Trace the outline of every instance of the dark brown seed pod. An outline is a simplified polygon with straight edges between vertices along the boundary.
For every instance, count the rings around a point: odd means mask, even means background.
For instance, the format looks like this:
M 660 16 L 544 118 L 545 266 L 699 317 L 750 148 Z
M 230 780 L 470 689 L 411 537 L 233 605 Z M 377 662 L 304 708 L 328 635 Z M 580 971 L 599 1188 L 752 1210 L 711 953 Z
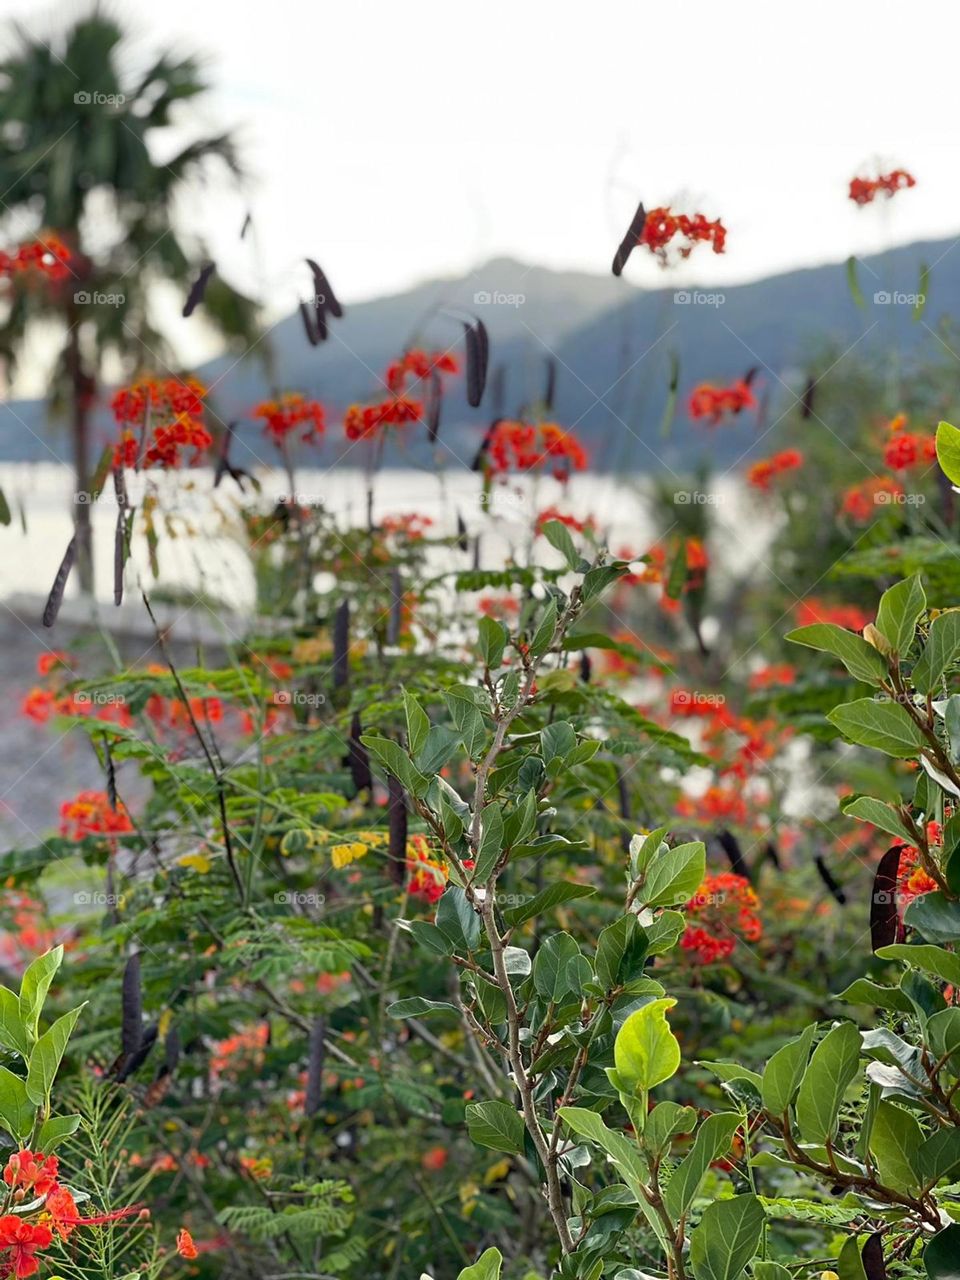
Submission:
M 546 363 L 546 380 L 543 398 L 544 409 L 548 413 L 552 411 L 554 401 L 556 385 L 556 362 L 552 357 L 548 357 Z
M 182 314 L 184 318 L 190 317 L 203 298 L 209 281 L 216 268 L 212 260 L 203 265 L 197 278 L 190 290 L 183 308 Z
M 53 626 L 59 613 L 62 603 L 67 582 L 76 556 L 77 546 L 77 538 L 75 534 L 70 540 L 58 570 L 44 609 L 42 620 L 43 625 L 48 628 Z
M 474 572 L 480 571 L 481 565 L 481 539 L 479 534 L 474 538 L 473 549 L 473 558 L 472 567 Z
M 481 397 L 486 384 L 489 368 L 490 348 L 489 333 L 483 321 L 477 317 L 475 327 L 481 363 Z
M 457 546 L 460 551 L 466 553 L 469 548 L 469 543 L 467 527 L 459 511 L 457 514 Z
M 179 1061 L 181 1050 L 181 1042 L 179 1032 L 175 1025 L 171 1025 L 167 1032 L 164 1043 L 164 1059 L 159 1070 L 159 1076 L 173 1076 Z
M 874 952 L 897 941 L 900 929 L 897 907 L 897 882 L 902 846 L 896 845 L 887 850 L 877 866 L 873 882 L 870 909 L 871 946 Z
M 817 380 L 812 374 L 807 379 L 801 399 L 800 414 L 802 419 L 806 420 L 813 416 L 814 410 L 814 402 Z
M 760 371 L 759 366 L 753 366 L 749 369 L 748 369 L 742 380 L 746 386 L 750 387 Z
M 333 638 L 333 679 L 335 688 L 345 687 L 349 681 L 349 647 L 350 613 L 349 602 L 345 600 L 338 606 L 334 617 Z
M 112 811 L 116 814 L 118 806 L 115 765 L 109 743 L 109 739 L 105 733 L 102 739 L 106 777 L 106 787 L 108 802 Z
M 582 650 L 579 659 L 579 671 L 580 679 L 584 684 L 589 684 L 591 680 L 592 670 L 592 663 L 588 650 Z
M 126 525 L 125 514 L 122 508 L 118 510 L 115 531 L 114 560 L 114 601 L 116 607 L 122 603 L 123 595 L 123 577 L 125 560 L 126 540 Z
M 486 380 L 489 357 L 489 337 L 485 326 L 479 318 L 472 323 L 463 322 L 465 335 L 466 357 L 466 392 L 468 404 L 472 407 L 478 407 L 482 399 Z
M 307 339 L 311 346 L 318 346 L 321 340 L 313 315 L 307 303 L 300 301 L 299 306 L 302 321 Z
M 733 833 L 728 830 L 718 832 L 716 838 L 721 847 L 727 855 L 734 873 L 747 879 L 751 878 L 749 869 L 743 857 L 740 845 Z
M 620 276 L 633 250 L 637 245 L 642 234 L 646 220 L 646 214 L 643 203 L 639 202 L 629 227 L 614 256 L 612 267 L 612 271 L 615 276 Z
M 125 1059 L 117 1075 L 118 1082 L 123 1082 L 136 1072 L 148 1056 L 157 1040 L 158 1034 L 158 1027 L 156 1023 L 151 1023 L 143 1033 L 142 1039 L 138 1050 L 132 1055 Z
M 122 1052 L 128 1059 L 139 1050 L 143 1038 L 141 982 L 141 969 L 139 952 L 134 952 L 128 959 L 124 972 L 122 983 Z
M 355 711 L 352 716 L 348 746 L 348 763 L 355 788 L 359 792 L 371 789 L 373 784 L 369 755 L 361 740 L 362 726 L 359 712 Z
M 390 590 L 391 594 L 386 637 L 387 644 L 394 645 L 398 643 L 402 627 L 403 597 L 403 581 L 399 568 L 394 566 L 391 573 L 391 579 Z
M 887 1280 L 887 1272 L 884 1260 L 882 1243 L 883 1233 L 876 1230 L 866 1241 L 861 1252 L 861 1262 L 867 1280 Z
M 816 855 L 814 861 L 817 872 L 827 889 L 838 904 L 845 905 L 847 900 L 845 893 L 828 869 L 821 855 Z
M 313 276 L 317 305 L 321 305 L 335 317 L 340 319 L 343 315 L 343 310 L 323 270 L 314 260 L 307 257 L 306 261 Z
M 499 417 L 495 417 L 491 422 L 485 433 L 483 438 L 471 464 L 471 471 L 476 472 L 483 470 L 492 437 L 498 425 L 503 419 Z
M 426 422 L 429 442 L 434 445 L 438 439 L 441 416 L 442 402 L 442 384 L 439 372 L 435 368 L 431 370 L 427 399 Z
M 388 777 L 388 828 L 389 834 L 388 853 L 392 878 L 399 884 L 403 884 L 406 864 L 407 824 L 407 813 L 405 793 L 401 783 L 391 773 Z
M 323 1097 L 323 1075 L 325 1056 L 325 1018 L 319 1017 L 313 1021 L 310 1030 L 307 1078 L 304 1109 L 306 1117 L 313 1116 L 319 1108 Z

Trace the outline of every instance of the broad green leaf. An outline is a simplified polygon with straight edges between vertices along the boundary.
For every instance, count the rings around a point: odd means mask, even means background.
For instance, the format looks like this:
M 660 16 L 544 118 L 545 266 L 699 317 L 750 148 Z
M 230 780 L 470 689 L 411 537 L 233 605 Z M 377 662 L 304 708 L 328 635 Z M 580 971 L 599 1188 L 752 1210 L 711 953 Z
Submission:
M 924 1040 L 935 1063 L 945 1061 L 956 1075 L 960 1064 L 960 1008 L 952 1007 L 941 1010 L 930 1017 L 927 1021 L 924 1033 Z
M 562 522 L 555 520 L 550 520 L 543 525 L 541 531 L 554 548 L 558 550 L 564 558 L 569 569 L 576 571 L 580 567 L 582 558 L 577 551 L 569 530 Z
M 662 998 L 651 1002 L 632 1013 L 626 1020 L 617 1035 L 614 1047 L 615 1069 L 624 1092 L 641 1093 L 650 1090 L 674 1075 L 680 1064 L 681 1056 L 679 1044 L 666 1019 L 666 1011 L 678 1003 L 673 998 Z
M 732 1112 L 711 1114 L 700 1125 L 692 1148 L 672 1174 L 664 1192 L 664 1201 L 672 1219 L 677 1221 L 688 1212 L 696 1197 L 708 1169 L 713 1161 L 726 1154 L 730 1147 L 733 1136 L 741 1121 L 740 1114 Z
M 644 878 L 643 885 L 638 897 L 646 905 L 652 907 L 660 906 L 667 907 L 685 903 L 694 895 L 703 881 L 706 869 L 705 847 L 702 842 L 690 842 L 665 851 L 651 863 Z
M 0 1065 L 0 1123 L 18 1143 L 29 1136 L 37 1116 L 37 1109 L 30 1099 L 23 1079 L 13 1073 Z M 44 1150 L 38 1146 L 37 1150 Z
M 30 1054 L 26 1083 L 26 1090 L 30 1099 L 39 1106 L 44 1104 L 49 1097 L 58 1070 L 75 1023 L 85 1003 L 56 1020 L 36 1042 Z
M 924 1135 L 917 1120 L 906 1110 L 889 1101 L 881 1101 L 877 1109 L 870 1141 L 870 1150 L 874 1157 L 883 1184 L 899 1192 L 913 1195 L 918 1191 L 921 1179 L 918 1170 L 918 1158 Z
M 455 948 L 468 951 L 475 951 L 480 943 L 482 927 L 480 917 L 471 905 L 463 888 L 456 885 L 450 885 L 439 899 L 435 920 L 436 926 L 453 944 Z
M 650 863 L 659 850 L 665 839 L 667 828 L 662 827 L 643 835 L 635 835 L 631 838 L 629 847 L 631 874 L 634 879 L 639 878 L 647 869 Z
M 926 972 L 932 973 L 953 985 L 960 985 L 960 956 L 937 946 L 925 944 L 918 945 L 895 943 L 879 949 L 876 954 L 881 958 L 900 960 Z
M 913 1006 L 908 997 L 898 988 L 883 987 L 865 978 L 856 980 L 835 998 L 854 1004 L 860 1004 L 873 1006 L 899 1012 L 911 1013 Z
M 510 634 L 502 622 L 485 614 L 480 620 L 478 625 L 479 647 L 480 656 L 485 666 L 494 671 L 501 666 L 504 652 Z
M 814 1051 L 801 1083 L 796 1104 L 796 1116 L 800 1135 L 806 1142 L 825 1144 L 834 1134 L 840 1107 L 846 1090 L 857 1074 L 859 1062 L 860 1036 L 858 1028 L 852 1023 L 844 1022 L 832 1028 Z
M 928 942 L 939 943 L 952 943 L 960 940 L 960 902 L 946 897 L 942 891 L 936 891 L 921 895 L 909 903 L 904 915 L 904 923 L 917 930 Z
M 465 1115 L 468 1131 L 473 1141 L 479 1145 L 510 1154 L 517 1154 L 523 1151 L 525 1128 L 522 1118 L 516 1110 L 503 1101 L 496 1100 L 467 1105 Z
M 557 1114 L 573 1132 L 597 1144 L 610 1156 L 618 1173 L 642 1206 L 646 1201 L 642 1188 L 648 1184 L 649 1174 L 636 1146 L 622 1134 L 608 1128 L 598 1114 L 585 1108 L 573 1107 L 561 1107 Z M 657 1232 L 662 1240 L 662 1225 Z
M 657 1104 L 649 1114 L 644 1132 L 644 1145 L 646 1150 L 658 1156 L 666 1151 L 675 1137 L 693 1132 L 697 1122 L 697 1112 L 693 1107 L 681 1105 L 670 1100 L 666 1100 Z
M 25 1027 L 20 1014 L 20 1003 L 18 997 L 6 987 L 0 986 L 0 1044 L 18 1053 L 25 1059 L 29 1056 L 30 1046 Z
M 960 610 L 953 609 L 937 616 L 930 625 L 929 634 L 921 656 L 913 668 L 912 682 L 921 694 L 934 694 L 938 692 L 939 683 L 944 673 L 960 653 Z
M 942 470 L 954 485 L 960 485 L 960 431 L 949 423 L 941 421 L 938 426 L 936 434 L 936 447 L 937 457 Z
M 502 1255 L 497 1247 L 490 1247 L 481 1254 L 477 1262 L 462 1269 L 458 1276 L 458 1280 L 499 1280 L 502 1264 Z
M 768 1062 L 763 1074 L 761 1093 L 763 1105 L 766 1111 L 779 1118 L 783 1116 L 793 1101 L 807 1065 L 811 1046 L 818 1027 L 815 1023 L 807 1026 L 797 1039 L 785 1045 L 774 1053 Z
M 920 575 L 913 575 L 884 592 L 879 603 L 875 627 L 889 642 L 895 652 L 902 656 L 906 654 L 914 639 L 917 623 L 926 608 L 926 601 Z
M 485 882 L 493 870 L 503 850 L 504 840 L 504 825 L 502 809 L 498 803 L 490 803 L 483 808 L 481 818 L 481 834 L 476 856 L 476 863 L 473 873 L 474 880 L 479 883 Z
M 846 816 L 858 818 L 896 837 L 905 839 L 909 843 L 914 839 L 893 807 L 879 800 L 866 796 L 859 796 L 841 803 L 841 810 Z
M 580 949 L 574 938 L 567 932 L 559 932 L 550 936 L 538 951 L 534 960 L 532 973 L 534 986 L 539 995 L 545 1000 L 558 1003 L 571 991 L 569 969 L 570 962 L 580 955 Z
M 80 1127 L 82 1117 L 77 1113 L 64 1116 L 48 1118 L 41 1126 L 37 1139 L 37 1149 L 49 1154 L 68 1137 L 75 1133 Z
M 747 1194 L 712 1203 L 706 1208 L 698 1225 L 690 1234 L 690 1260 L 695 1280 L 736 1280 L 755 1256 L 761 1239 L 765 1218 L 763 1207 L 755 1195 Z
M 887 665 L 882 656 L 860 636 L 834 624 L 818 623 L 790 631 L 785 638 L 789 641 L 836 656 L 855 679 L 878 686 L 887 675 Z
M 22 976 L 19 1000 L 19 1010 L 20 1018 L 30 1041 L 36 1039 L 40 1014 L 51 983 L 61 964 L 64 948 L 60 945 L 37 957 L 28 967 Z
M 686 925 L 686 919 L 682 913 L 674 910 L 664 910 L 651 923 L 643 927 L 643 932 L 646 938 L 647 955 L 651 956 L 666 953 L 675 946 Z
M 392 740 L 374 735 L 362 734 L 360 740 L 377 759 L 383 768 L 397 777 L 406 789 L 419 797 L 425 794 L 430 780 L 415 767 L 412 761 L 400 745 Z
M 954 1223 L 938 1233 L 927 1245 L 923 1256 L 923 1260 L 929 1280 L 960 1280 L 960 1224 Z M 960 457 L 957 461 L 957 473 L 960 474 Z
M 428 717 L 414 697 L 404 688 L 403 693 L 403 699 L 407 731 L 407 742 L 410 755 L 416 756 L 423 746 L 430 728 L 430 722 Z
M 415 940 L 418 944 L 434 954 L 448 956 L 454 952 L 454 943 L 435 925 L 425 921 L 403 921 L 402 926 Z
M 548 651 L 552 643 L 557 627 L 558 612 L 556 601 L 551 597 L 544 610 L 537 628 L 529 644 L 529 653 L 532 658 L 539 658 Z
M 837 1260 L 837 1270 L 838 1280 L 868 1280 L 862 1259 L 859 1238 L 855 1235 L 850 1235 L 844 1242 Z
M 633 914 L 623 916 L 601 931 L 594 960 L 594 967 L 597 979 L 605 991 L 621 985 L 639 975 L 642 970 L 647 952 L 647 939 Z
M 944 1178 L 953 1178 L 960 1167 L 960 1129 L 952 1127 L 937 1131 L 923 1142 L 915 1156 L 916 1168 L 923 1186 L 931 1188 Z
M 893 702 L 880 702 L 867 698 L 837 706 L 825 716 L 851 742 L 880 750 L 894 757 L 909 758 L 917 755 L 925 740 L 920 730 L 903 707 Z
M 548 887 L 521 905 L 507 909 L 503 913 L 506 923 L 514 928 L 540 915 L 554 907 L 570 901 L 595 894 L 596 890 L 590 886 L 560 881 Z

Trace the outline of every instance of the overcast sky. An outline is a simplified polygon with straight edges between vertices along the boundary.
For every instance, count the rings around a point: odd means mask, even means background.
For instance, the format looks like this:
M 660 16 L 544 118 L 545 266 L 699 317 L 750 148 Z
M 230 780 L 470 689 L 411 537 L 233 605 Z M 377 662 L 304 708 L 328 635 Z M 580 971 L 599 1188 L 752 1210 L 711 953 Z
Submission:
M 202 111 L 205 123 L 238 129 L 252 177 L 250 198 L 261 251 L 256 267 L 281 311 L 294 302 L 297 261 L 306 253 L 321 260 L 340 295 L 350 301 L 397 290 L 425 277 L 457 273 L 495 254 L 604 273 L 638 197 L 650 207 L 682 197 L 729 227 L 728 252 L 720 259 L 701 249 L 692 275 L 706 283 L 751 279 L 781 269 L 868 253 L 892 242 L 953 235 L 959 226 L 955 69 L 960 13 L 952 0 L 916 0 L 908 7 L 883 0 L 809 0 L 805 5 L 746 0 L 652 4 L 643 0 L 488 0 L 470 4 L 436 0 L 318 0 L 124 0 L 113 6 L 134 29 L 133 56 L 162 44 L 203 53 L 214 88 Z M 213 254 L 238 283 L 253 279 L 252 246 L 238 242 L 243 202 L 209 194 L 188 215 L 209 237 Z M 846 197 L 848 179 L 878 162 L 912 170 L 919 185 L 895 198 L 884 212 L 856 209 Z M 80 4 L 47 9 L 39 0 L 0 0 L 0 15 L 20 18 L 34 34 L 47 34 Z M 661 284 L 654 262 L 636 259 L 627 274 L 635 284 Z

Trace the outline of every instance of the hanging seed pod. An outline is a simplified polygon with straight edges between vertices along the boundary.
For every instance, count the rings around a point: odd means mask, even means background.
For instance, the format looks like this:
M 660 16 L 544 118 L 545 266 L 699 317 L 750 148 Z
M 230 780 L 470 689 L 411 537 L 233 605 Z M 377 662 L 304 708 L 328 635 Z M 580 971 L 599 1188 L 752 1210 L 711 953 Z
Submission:
M 179 1032 L 176 1026 L 170 1025 L 164 1043 L 164 1059 L 159 1070 L 159 1076 L 173 1076 L 179 1061 L 181 1050 L 181 1044 Z
M 348 763 L 353 783 L 357 792 L 371 789 L 373 784 L 368 751 L 361 741 L 362 727 L 359 711 L 355 711 L 352 716 L 348 746 Z
M 887 850 L 878 864 L 873 882 L 870 910 L 871 945 L 874 952 L 897 941 L 900 929 L 897 905 L 897 882 L 901 852 L 901 845 L 895 845 Z
M 190 317 L 203 298 L 209 281 L 215 270 L 215 264 L 212 260 L 203 265 L 197 279 L 192 286 L 190 290 L 182 312 L 184 318 Z
M 882 1231 L 875 1231 L 866 1241 L 861 1252 L 861 1262 L 867 1280 L 889 1280 L 883 1254 L 883 1235 Z M 843 1194 L 842 1188 L 840 1194 Z
M 817 379 L 811 374 L 808 378 L 803 391 L 801 400 L 800 413 L 801 419 L 806 420 L 810 418 L 814 412 L 814 402 Z
M 764 851 L 764 855 L 773 865 L 778 870 L 782 869 L 778 851 L 774 842 L 768 842 Z
M 323 1094 L 323 1074 L 325 1055 L 325 1018 L 317 1017 L 312 1024 L 309 1035 L 309 1052 L 304 1111 L 306 1116 L 313 1116 L 320 1107 Z
M 248 211 L 244 218 L 240 233 L 240 238 L 241 240 L 245 239 L 247 232 L 252 228 L 252 214 Z
M 548 413 L 552 412 L 554 400 L 556 384 L 556 362 L 552 357 L 548 357 L 546 363 L 546 381 L 543 398 L 544 409 Z
M 115 765 L 110 748 L 108 736 L 104 734 L 102 740 L 106 773 L 106 787 L 108 802 L 112 811 L 116 814 L 118 806 L 118 801 L 116 783 Z
M 467 527 L 459 511 L 457 514 L 457 545 L 459 550 L 465 553 L 469 550 L 469 545 Z
M 745 374 L 742 380 L 746 386 L 750 387 L 760 371 L 759 366 L 752 366 Z
M 122 1053 L 128 1059 L 139 1050 L 143 1038 L 142 1017 L 141 970 L 139 952 L 134 952 L 128 959 L 124 972 L 122 983 Z
M 438 370 L 434 369 L 431 371 L 427 397 L 426 420 L 428 439 L 431 444 L 435 444 L 438 439 L 441 415 L 442 401 L 442 384 Z
M 481 402 L 485 385 L 489 358 L 489 337 L 485 326 L 479 318 L 472 323 L 463 322 L 466 348 L 466 392 L 468 404 L 472 407 L 478 407 Z
M 42 615 L 42 624 L 48 628 L 53 626 L 59 613 L 62 603 L 67 582 L 76 556 L 77 546 L 77 538 L 75 534 L 70 540 L 56 575 Z
M 496 429 L 499 423 L 502 419 L 498 417 L 492 420 L 490 425 L 487 429 L 475 456 L 471 464 L 471 471 L 476 473 L 485 469 L 485 464 L 491 440 Z
M 349 643 L 350 615 L 349 602 L 345 600 L 338 606 L 334 617 L 333 638 L 333 681 L 336 688 L 345 687 L 349 681 Z
M 143 1033 L 142 1040 L 136 1052 L 125 1059 L 120 1070 L 117 1075 L 117 1081 L 121 1083 L 135 1073 L 147 1058 L 158 1038 L 158 1027 L 156 1023 L 151 1023 Z
M 114 557 L 114 602 L 117 607 L 123 602 L 123 576 L 127 552 L 127 535 L 126 498 L 122 469 L 117 467 L 114 471 L 114 484 L 118 506 L 115 530 Z
M 313 316 L 307 303 L 299 301 L 299 309 L 306 336 L 311 346 L 318 346 L 321 340 L 320 335 Z
M 244 481 L 252 478 L 248 472 L 242 468 L 234 467 L 229 459 L 237 425 L 237 421 L 230 421 L 226 425 L 223 435 L 221 452 L 216 467 L 214 479 L 214 488 L 218 487 L 224 476 L 229 475 L 235 482 L 243 493 L 244 490 Z
M 838 904 L 845 905 L 847 900 L 845 893 L 841 887 L 831 874 L 821 855 L 817 855 L 814 860 L 816 869 L 825 886 Z
M 391 572 L 391 596 L 386 638 L 389 645 L 394 645 L 398 643 L 402 628 L 403 602 L 403 582 L 399 568 L 395 565 Z
M 312 273 L 318 305 L 322 305 L 327 310 L 336 318 L 342 318 L 343 310 L 323 270 L 314 260 L 307 257 L 306 261 Z
M 585 684 L 589 684 L 591 680 L 592 670 L 592 662 L 587 650 L 582 650 L 580 654 L 579 663 L 579 674 L 581 682 Z
M 612 269 L 614 276 L 620 276 L 633 250 L 637 245 L 642 234 L 646 220 L 646 214 L 642 201 L 637 207 L 628 229 L 616 252 L 613 260 Z
M 474 538 L 473 551 L 473 558 L 472 567 L 474 572 L 480 571 L 481 565 L 481 539 L 479 534 Z
M 734 873 L 747 879 L 751 879 L 749 868 L 744 860 L 739 842 L 730 830 L 723 830 L 717 833 L 717 840 L 721 847 L 727 855 Z
M 399 781 L 391 773 L 388 777 L 388 828 L 389 834 L 388 853 L 392 878 L 399 884 L 403 884 L 406 863 L 407 825 L 407 811 L 404 789 Z

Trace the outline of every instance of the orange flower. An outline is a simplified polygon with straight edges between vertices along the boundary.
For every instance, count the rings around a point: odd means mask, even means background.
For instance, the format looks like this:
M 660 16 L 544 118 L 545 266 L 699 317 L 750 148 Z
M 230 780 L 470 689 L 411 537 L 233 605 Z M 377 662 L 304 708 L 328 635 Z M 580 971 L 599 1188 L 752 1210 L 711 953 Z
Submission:
M 756 402 L 749 384 L 743 379 L 738 379 L 729 387 L 717 387 L 707 383 L 699 384 L 691 394 L 689 401 L 689 414 L 694 420 L 706 418 L 711 426 L 717 425 L 727 413 L 737 417 L 744 409 L 756 407 Z
M 848 195 L 853 202 L 862 207 L 873 202 L 877 196 L 882 195 L 889 199 L 900 190 L 910 188 L 916 185 L 916 179 L 904 169 L 896 169 L 886 174 L 879 176 L 875 179 L 855 177 L 850 181 Z
M 710 243 L 716 255 L 725 251 L 726 229 L 720 220 L 710 221 L 700 212 L 692 216 L 672 213 L 670 207 L 658 207 L 647 213 L 638 242 L 639 246 L 646 247 L 665 267 L 669 260 L 668 250 L 676 237 L 681 236 L 685 241 L 677 250 L 680 259 L 688 258 L 697 243 Z
M 198 1257 L 198 1251 L 191 1234 L 188 1229 L 184 1227 L 178 1233 L 176 1240 L 176 1246 L 178 1254 L 182 1257 L 188 1260 L 192 1260 Z
M 119 425 L 128 425 L 114 451 L 114 467 L 177 468 L 187 460 L 184 450 L 193 449 L 189 464 L 195 466 L 212 443 L 212 437 L 202 423 L 204 387 L 194 380 L 144 378 L 117 392 L 110 403 L 115 419 Z
M 52 1232 L 48 1227 L 30 1223 L 12 1213 L 0 1217 L 0 1250 L 5 1253 L 4 1261 L 12 1274 L 19 1280 L 33 1275 L 39 1270 L 39 1264 L 34 1255 L 37 1250 L 48 1248 L 52 1240 Z
M 797 469 L 802 466 L 804 459 L 802 453 L 794 449 L 788 449 L 779 452 L 768 459 L 761 460 L 751 466 L 747 473 L 747 480 L 750 485 L 763 491 L 768 491 L 774 479 L 779 475 L 788 471 Z
M 446 1148 L 442 1146 L 437 1146 L 429 1149 L 421 1156 L 421 1166 L 426 1170 L 432 1172 L 438 1172 L 444 1168 L 449 1158 L 449 1154 Z
M 262 419 L 264 433 L 280 448 L 294 431 L 303 428 L 300 439 L 305 442 L 313 442 L 325 430 L 325 413 L 322 405 L 317 400 L 309 400 L 301 393 L 286 393 L 277 400 L 263 401 L 252 410 L 253 416 Z
M 31 1191 L 37 1196 L 45 1196 L 56 1183 L 58 1172 L 58 1158 L 54 1156 L 45 1157 L 41 1152 L 35 1154 L 28 1149 L 23 1149 L 10 1155 L 3 1172 L 3 1181 L 15 1191 L 15 1198 L 22 1199 L 26 1192 Z
M 758 915 L 759 901 L 749 881 L 744 877 L 730 872 L 707 876 L 694 896 L 686 904 L 684 909 L 693 922 L 687 925 L 680 946 L 693 955 L 700 964 L 711 964 L 728 958 L 734 951 L 738 937 L 754 943 L 762 937 L 763 927 Z
M 61 817 L 60 834 L 72 840 L 81 840 L 90 835 L 113 835 L 132 832 L 133 825 L 123 804 L 118 801 L 116 810 L 112 809 L 105 791 L 82 791 L 71 800 L 63 802 L 60 811 Z

